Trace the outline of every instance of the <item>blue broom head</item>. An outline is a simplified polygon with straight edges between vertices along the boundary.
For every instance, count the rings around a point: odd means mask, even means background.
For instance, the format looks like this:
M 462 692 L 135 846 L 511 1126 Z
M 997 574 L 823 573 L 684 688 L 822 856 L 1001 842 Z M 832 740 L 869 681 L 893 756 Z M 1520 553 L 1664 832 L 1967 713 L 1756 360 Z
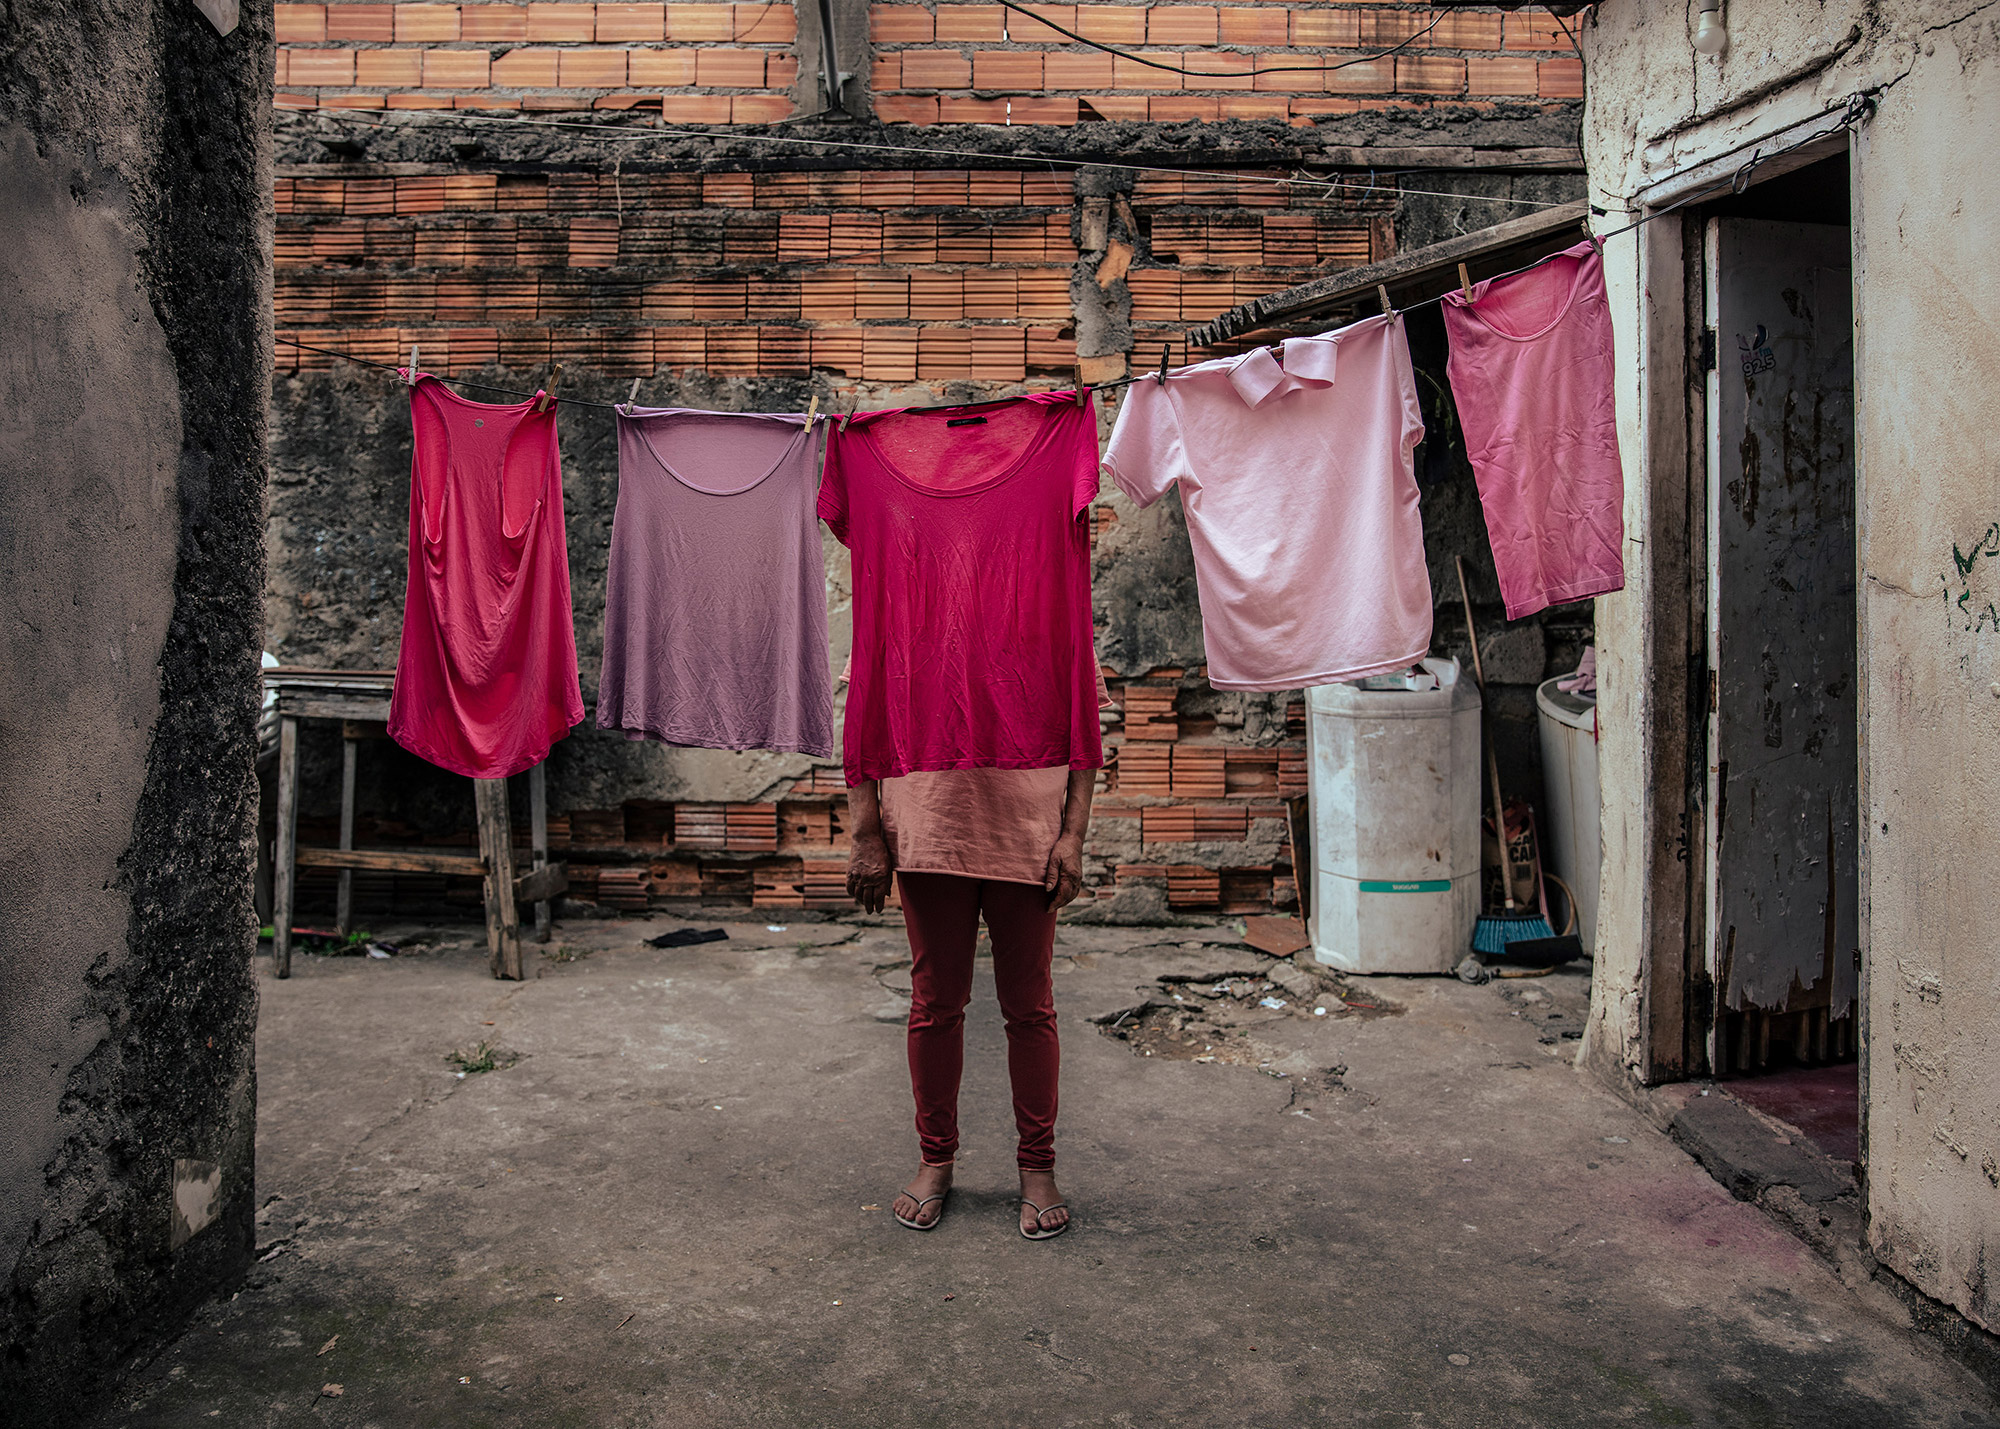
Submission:
M 1497 955 L 1504 954 L 1509 943 L 1529 939 L 1554 937 L 1553 930 L 1545 918 L 1533 911 L 1511 914 L 1483 914 L 1477 919 L 1473 933 L 1472 948 L 1476 953 Z

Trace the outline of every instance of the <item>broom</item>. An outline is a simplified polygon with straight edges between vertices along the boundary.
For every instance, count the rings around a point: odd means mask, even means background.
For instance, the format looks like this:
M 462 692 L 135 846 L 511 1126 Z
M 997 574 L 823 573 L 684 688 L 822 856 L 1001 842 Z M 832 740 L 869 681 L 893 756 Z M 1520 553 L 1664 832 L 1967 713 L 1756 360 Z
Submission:
M 1481 913 L 1476 922 L 1471 945 L 1475 953 L 1503 955 L 1509 943 L 1522 940 L 1552 938 L 1555 934 L 1544 916 L 1537 912 L 1518 909 L 1513 894 L 1512 869 L 1497 762 L 1483 671 L 1461 556 L 1454 559 L 1465 612 L 1475 674 L 1482 700 L 1481 717 L 1485 758 L 1490 784 L 1503 883 L 1504 913 L 1494 914 Z

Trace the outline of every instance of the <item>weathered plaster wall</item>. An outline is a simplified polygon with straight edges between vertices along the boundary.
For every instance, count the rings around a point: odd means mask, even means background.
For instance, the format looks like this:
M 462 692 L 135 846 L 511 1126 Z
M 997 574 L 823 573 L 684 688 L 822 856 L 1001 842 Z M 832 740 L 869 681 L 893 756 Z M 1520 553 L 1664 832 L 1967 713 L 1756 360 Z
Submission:
M 104 1372 L 143 1337 L 170 1332 L 196 1301 L 247 1264 L 252 1246 L 254 939 L 249 890 L 267 318 L 269 14 L 252 10 L 226 39 L 185 3 L 107 2 L 10 9 L 0 56 L 0 568 L 10 612 L 0 631 L 0 830 L 0 1424 L 66 1424 Z
M 1643 186 L 1868 91 L 1879 107 L 1853 136 L 1861 614 L 1865 1151 L 1871 1246 L 1886 1265 L 1988 1329 L 2000 1328 L 2000 1003 L 1988 865 L 2000 833 L 2000 599 L 2000 488 L 1993 477 L 1990 434 L 1999 423 L 1999 275 L 1990 259 L 2000 235 L 2000 199 L 1988 170 L 2000 143 L 2000 11 L 1972 2 L 1797 5 L 1781 0 L 1731 0 L 1731 49 L 1719 63 L 1692 55 L 1682 15 L 1630 0 L 1609 0 L 1583 35 L 1592 83 L 1585 141 L 1594 194 L 1614 210 Z M 1607 846 L 1594 1054 L 1608 1065 L 1644 1063 L 1644 857 L 1673 831 L 1651 825 L 1641 766 L 1648 709 L 1650 634 L 1661 613 L 1638 584 L 1599 606 L 1608 701 L 1631 726 L 1604 741 Z M 1646 365 L 1662 351 L 1678 318 L 1641 300 L 1646 271 L 1627 238 L 1615 293 L 1631 503 L 1642 508 L 1682 477 L 1641 464 Z

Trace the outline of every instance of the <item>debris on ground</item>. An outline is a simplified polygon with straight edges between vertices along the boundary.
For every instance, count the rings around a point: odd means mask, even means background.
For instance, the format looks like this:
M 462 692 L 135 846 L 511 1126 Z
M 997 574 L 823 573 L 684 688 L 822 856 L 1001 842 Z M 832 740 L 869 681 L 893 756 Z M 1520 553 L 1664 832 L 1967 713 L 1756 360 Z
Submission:
M 1286 915 L 1263 915 L 1246 918 L 1242 924 L 1245 942 L 1251 947 L 1277 958 L 1288 957 L 1310 945 L 1303 923 L 1298 918 Z
M 728 936 L 727 930 L 719 927 L 707 929 L 677 929 L 656 937 L 642 940 L 646 946 L 663 949 L 690 946 L 715 941 L 726 940 Z

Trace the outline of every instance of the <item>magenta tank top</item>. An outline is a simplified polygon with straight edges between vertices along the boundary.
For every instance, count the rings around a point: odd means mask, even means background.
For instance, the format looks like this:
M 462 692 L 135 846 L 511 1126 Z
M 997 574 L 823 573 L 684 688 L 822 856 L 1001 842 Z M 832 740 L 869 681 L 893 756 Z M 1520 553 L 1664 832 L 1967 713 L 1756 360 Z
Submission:
M 852 416 L 831 435 L 818 512 L 852 554 L 854 644 L 843 736 L 844 774 L 849 785 L 921 771 L 975 768 L 1028 769 L 1102 767 L 1092 623 L 1087 511 L 1099 487 L 1094 411 L 1066 394 L 1031 394 L 975 406 L 881 411 Z
M 832 713 L 824 564 L 815 511 L 819 443 L 801 415 L 769 415 L 644 408 L 618 413 L 619 491 L 611 538 L 597 722 L 601 728 L 678 745 L 832 755 Z
M 471 402 L 426 375 L 410 391 L 414 446 L 410 502 L 409 569 L 404 620 L 387 729 L 399 744 L 442 768 L 479 779 L 511 776 L 543 761 L 552 745 L 585 717 L 577 673 L 554 401 L 546 413 L 534 412 L 534 399 L 507 406 Z

